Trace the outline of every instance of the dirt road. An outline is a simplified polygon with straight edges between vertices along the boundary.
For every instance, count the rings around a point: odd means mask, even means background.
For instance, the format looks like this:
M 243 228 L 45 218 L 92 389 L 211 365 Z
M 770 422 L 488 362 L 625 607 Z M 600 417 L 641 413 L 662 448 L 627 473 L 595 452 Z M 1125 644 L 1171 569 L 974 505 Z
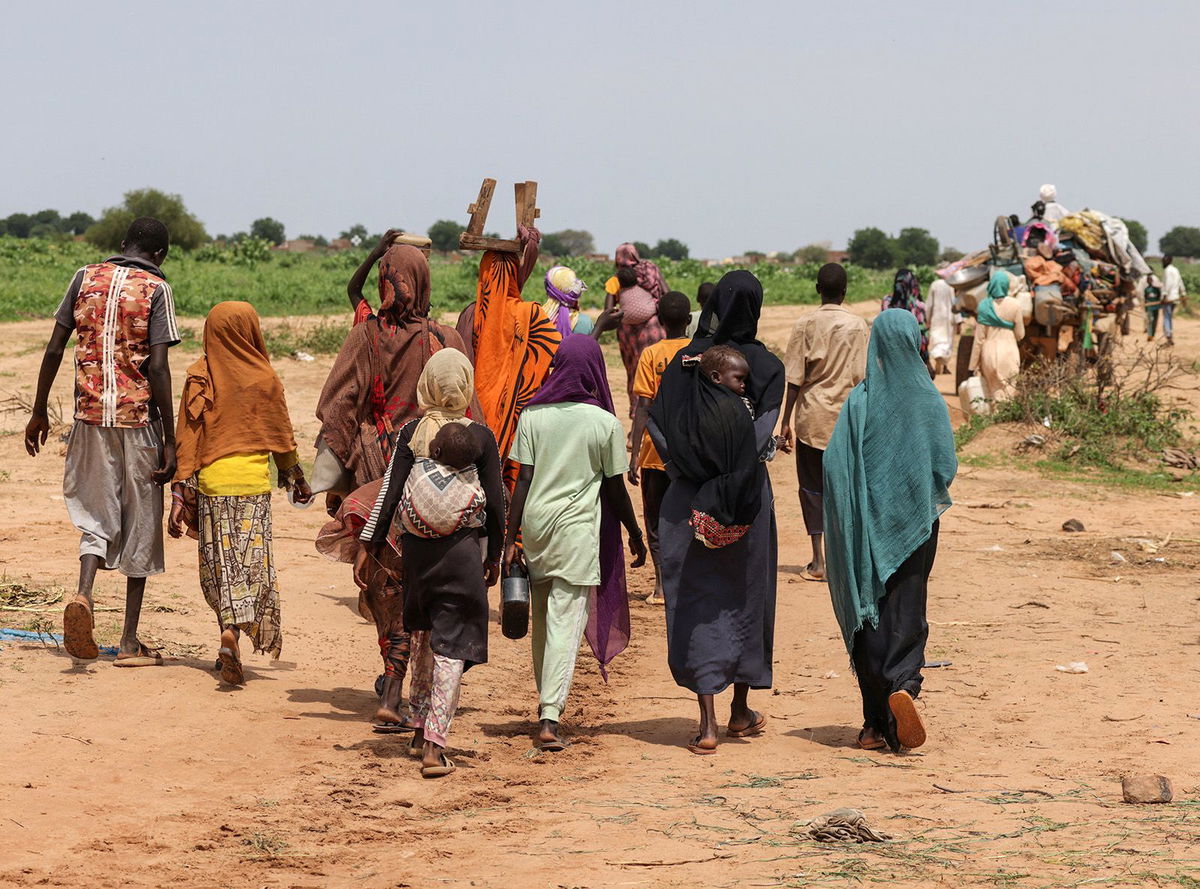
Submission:
M 716 757 L 692 757 L 682 745 L 694 730 L 695 704 L 668 676 L 662 610 L 641 602 L 652 582 L 649 568 L 632 572 L 634 638 L 606 685 L 584 655 L 564 723 L 576 743 L 562 754 L 533 755 L 529 731 L 537 708 L 527 644 L 492 635 L 490 663 L 468 673 L 451 744 L 460 771 L 442 782 L 423 781 L 402 740 L 369 732 L 379 661 L 372 628 L 358 617 L 348 567 L 325 561 L 311 545 L 324 513 L 291 509 L 277 494 L 275 527 L 285 635 L 282 660 L 247 657 L 249 683 L 241 689 L 223 688 L 212 671 L 216 622 L 197 589 L 195 543 L 168 540 L 168 573 L 149 582 L 143 634 L 171 655 L 164 667 L 117 671 L 107 657 L 83 667 L 42 643 L 0 642 L 0 885 L 94 887 L 422 887 L 799 886 L 887 882 L 899 886 L 1200 886 L 1200 785 L 1193 746 L 1200 742 L 1200 667 L 1196 616 L 1200 494 L 1135 492 L 1053 481 L 1012 469 L 964 468 L 952 491 L 957 504 L 945 517 L 930 597 L 930 659 L 952 663 L 927 671 L 923 705 L 930 744 L 903 758 L 855 749 L 860 718 L 857 691 L 823 585 L 804 582 L 796 572 L 808 560 L 792 462 L 784 457 L 771 466 L 780 530 L 781 563 L 774 691 L 752 695 L 752 704 L 769 714 L 769 731 L 759 739 L 723 742 Z M 40 588 L 74 586 L 77 538 L 62 505 L 60 447 L 30 460 L 15 433 L 26 419 L 14 413 L 1 421 L 0 558 L 7 579 Z M 5 394 L 32 389 L 47 324 L 7 324 L 0 339 L 0 382 Z M 803 821 L 842 806 L 859 807 L 892 844 L 823 846 L 804 837 Z M 329 360 L 278 363 L 303 442 L 315 436 L 314 406 Z M 1119 777 L 1129 770 L 1172 777 L 1177 802 L 1150 808 L 1122 804 Z M 800 309 L 771 308 L 764 321 L 764 339 L 780 346 Z M 122 604 L 122 579 L 107 575 L 97 585 L 100 606 Z M 1182 321 L 1178 353 L 1196 360 L 1200 323 Z M 98 613 L 100 643 L 116 642 L 120 612 Z M 29 627 L 41 614 L 5 610 L 3 627 Z M 195 348 L 172 356 L 177 389 Z M 1081 519 L 1088 531 L 1067 536 L 1059 528 L 1068 517 Z M 608 362 L 619 404 L 625 403 L 615 355 Z M 1055 671 L 1075 660 L 1088 663 L 1085 675 Z M 67 373 L 57 391 L 69 406 Z

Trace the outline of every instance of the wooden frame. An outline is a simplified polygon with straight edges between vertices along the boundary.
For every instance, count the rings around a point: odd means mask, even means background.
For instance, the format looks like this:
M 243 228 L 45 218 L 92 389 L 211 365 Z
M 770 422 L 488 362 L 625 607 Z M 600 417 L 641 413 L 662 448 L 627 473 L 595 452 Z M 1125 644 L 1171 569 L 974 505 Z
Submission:
M 486 237 L 483 233 L 496 185 L 496 179 L 484 178 L 477 200 L 466 208 L 470 216 L 466 230 L 460 235 L 459 244 L 461 250 L 490 250 L 502 252 L 521 253 L 521 245 L 517 239 L 501 239 Z M 536 207 L 537 183 L 533 181 L 515 182 L 515 212 L 517 225 L 533 226 L 541 211 Z

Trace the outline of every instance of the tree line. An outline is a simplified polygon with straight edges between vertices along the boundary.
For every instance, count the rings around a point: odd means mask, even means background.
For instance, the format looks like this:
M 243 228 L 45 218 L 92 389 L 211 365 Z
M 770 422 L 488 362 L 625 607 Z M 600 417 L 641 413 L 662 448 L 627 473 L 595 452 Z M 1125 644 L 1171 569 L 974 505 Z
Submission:
M 0 220 L 0 235 L 18 238 L 47 238 L 80 236 L 102 249 L 117 250 L 130 222 L 140 216 L 153 216 L 168 225 L 174 245 L 190 250 L 212 241 L 201 221 L 186 209 L 182 197 L 149 188 L 127 192 L 121 205 L 105 209 L 98 220 L 80 210 L 65 217 L 51 208 L 33 213 L 14 213 Z M 936 238 L 925 228 L 906 227 L 893 236 L 874 226 L 855 230 L 846 250 L 851 263 L 873 269 L 886 269 L 901 266 L 925 266 L 961 258 L 962 252 L 950 247 L 943 249 Z M 566 229 L 542 234 L 541 251 L 550 256 L 582 256 L 596 252 L 593 234 L 584 230 Z M 1158 240 L 1159 251 L 1178 257 L 1200 258 L 1200 227 L 1175 226 Z M 247 230 L 215 237 L 215 241 L 236 242 L 252 239 L 278 245 L 286 241 L 286 225 L 270 216 L 254 220 Z M 681 260 L 690 256 L 686 243 L 671 237 L 654 243 L 632 241 L 642 258 Z M 455 251 L 465 225 L 445 218 L 432 224 L 427 231 L 434 250 Z M 781 261 L 824 263 L 829 245 L 812 243 L 795 251 L 770 254 Z M 358 223 L 339 233 L 339 238 L 363 244 L 375 242 L 382 234 L 370 234 L 365 226 Z M 1137 220 L 1125 219 L 1131 241 L 1143 254 L 1149 246 L 1146 228 Z M 300 235 L 320 248 L 330 243 L 321 235 Z M 766 257 L 761 251 L 745 251 L 748 258 Z

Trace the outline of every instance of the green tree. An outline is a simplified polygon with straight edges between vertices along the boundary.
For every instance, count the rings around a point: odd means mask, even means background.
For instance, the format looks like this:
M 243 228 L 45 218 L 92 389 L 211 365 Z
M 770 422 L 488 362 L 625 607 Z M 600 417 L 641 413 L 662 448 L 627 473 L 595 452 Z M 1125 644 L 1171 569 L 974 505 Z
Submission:
M 848 245 L 849 260 L 856 265 L 873 269 L 887 269 L 896 266 L 896 255 L 892 239 L 879 228 L 869 227 L 855 231 Z
M 250 236 L 254 238 L 264 240 L 276 245 L 283 243 L 286 238 L 284 223 L 270 217 L 255 219 L 250 228 Z
M 802 264 L 824 264 L 827 260 L 830 245 L 826 244 L 813 243 L 802 247 L 796 250 L 794 256 L 795 261 Z
M 936 261 L 939 250 L 939 243 L 928 231 L 922 228 L 903 228 L 892 244 L 898 261 L 908 266 L 926 266 L 933 265 Z
M 654 258 L 655 254 L 649 245 L 644 242 L 638 241 L 631 241 L 632 244 L 641 259 L 647 259 Z
M 655 256 L 661 258 L 665 258 L 677 261 L 687 259 L 689 255 L 689 250 L 686 244 L 674 238 L 660 239 L 653 250 Z
M 1148 234 L 1144 225 L 1137 220 L 1127 219 L 1123 219 L 1127 227 L 1130 240 L 1140 253 L 1144 254 L 1148 246 Z
M 459 249 L 459 237 L 465 230 L 465 226 L 454 220 L 442 219 L 432 224 L 427 231 L 427 236 L 431 239 L 433 249 L 440 251 L 451 251 Z
M 209 240 L 203 224 L 187 210 L 180 196 L 165 193 L 156 189 L 148 188 L 125 193 L 123 205 L 105 209 L 99 220 L 85 231 L 85 238 L 91 243 L 105 250 L 118 250 L 129 225 L 136 218 L 146 216 L 155 218 L 164 223 L 168 229 L 172 245 L 185 249 L 194 249 Z
M 945 247 L 938 256 L 938 261 L 946 263 L 953 263 L 963 258 L 965 254 L 961 251 L 952 247 Z
M 77 211 L 69 216 L 62 220 L 62 230 L 67 233 L 73 235 L 82 235 L 89 227 L 95 223 L 95 219 L 89 214 L 81 211 Z
M 540 247 L 543 251 L 552 256 L 582 256 L 595 251 L 594 237 L 588 231 L 568 229 L 543 235 Z
M 1200 228 L 1183 226 L 1176 226 L 1159 240 L 1159 249 L 1164 254 L 1193 258 L 1200 257 Z
M 357 236 L 360 242 L 359 246 L 365 245 L 369 236 L 366 227 L 361 224 L 356 224 L 339 234 L 339 238 L 353 241 Z
M 10 236 L 18 238 L 27 238 L 35 222 L 31 215 L 24 213 L 13 213 L 4 220 L 4 232 Z

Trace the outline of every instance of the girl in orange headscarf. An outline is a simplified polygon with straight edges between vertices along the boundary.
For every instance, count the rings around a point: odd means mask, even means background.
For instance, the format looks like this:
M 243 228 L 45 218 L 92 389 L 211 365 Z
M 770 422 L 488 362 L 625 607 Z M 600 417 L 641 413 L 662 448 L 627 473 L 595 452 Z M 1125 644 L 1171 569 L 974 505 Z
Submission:
M 204 330 L 204 355 L 188 369 L 177 424 L 177 470 L 168 532 L 178 539 L 186 529 L 199 540 L 200 582 L 206 600 L 216 613 L 222 634 L 219 655 L 222 679 L 233 685 L 245 681 L 238 648 L 241 634 L 250 638 L 256 650 L 280 656 L 282 642 L 278 591 L 272 553 L 271 485 L 268 458 L 275 459 L 281 486 L 293 489 L 296 501 L 305 503 L 312 499 L 299 460 L 282 383 L 271 366 L 255 309 L 247 302 L 221 302 L 210 311 Z

